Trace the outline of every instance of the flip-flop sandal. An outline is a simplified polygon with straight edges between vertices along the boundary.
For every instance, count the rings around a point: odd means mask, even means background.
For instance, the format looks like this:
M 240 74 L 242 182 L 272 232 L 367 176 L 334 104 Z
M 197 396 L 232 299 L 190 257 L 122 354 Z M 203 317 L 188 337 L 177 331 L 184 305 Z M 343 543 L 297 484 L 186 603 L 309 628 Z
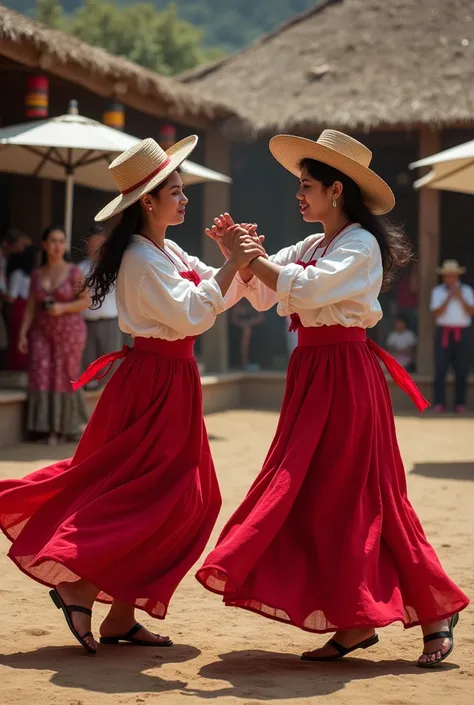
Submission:
M 106 645 L 117 645 L 121 642 L 127 642 L 136 646 L 153 647 L 169 647 L 173 646 L 172 639 L 164 642 L 152 642 L 134 638 L 134 635 L 140 631 L 143 628 L 141 624 L 137 623 L 126 634 L 113 636 L 103 637 L 100 638 L 100 643 Z
M 369 648 L 379 642 L 379 636 L 376 634 L 371 637 L 359 643 L 352 647 L 346 648 L 333 639 L 332 639 L 326 644 L 337 650 L 338 653 L 330 656 L 312 656 L 304 654 L 301 656 L 301 660 L 325 662 L 340 660 L 348 654 L 356 650 Z
M 57 608 L 62 610 L 69 628 L 72 634 L 88 653 L 92 654 L 96 654 L 96 650 L 90 647 L 85 640 L 86 637 L 93 637 L 93 633 L 89 631 L 81 636 L 75 627 L 72 621 L 71 614 L 74 612 L 78 612 L 83 613 L 91 617 L 93 612 L 89 609 L 78 605 L 68 605 L 64 602 L 56 589 L 52 589 L 49 594 L 52 600 Z
M 451 617 L 449 624 L 449 631 L 441 631 L 425 636 L 423 640 L 425 644 L 438 639 L 450 638 L 451 642 L 451 645 L 447 652 L 437 659 L 436 660 L 423 663 L 417 663 L 417 666 L 421 668 L 431 668 L 436 666 L 449 657 L 454 648 L 454 629 L 459 621 L 459 614 L 456 614 Z M 423 656 L 429 656 L 433 654 L 423 652 Z

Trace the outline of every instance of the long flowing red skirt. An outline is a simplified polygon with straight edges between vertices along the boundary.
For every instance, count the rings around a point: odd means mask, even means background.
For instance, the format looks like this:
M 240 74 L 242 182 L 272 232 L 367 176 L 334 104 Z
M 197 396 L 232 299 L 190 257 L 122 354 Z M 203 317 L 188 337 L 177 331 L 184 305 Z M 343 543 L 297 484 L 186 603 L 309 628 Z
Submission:
M 200 379 L 190 339 L 173 343 L 152 339 L 138 339 L 106 387 L 73 458 L 50 466 L 21 479 L 0 481 L 0 526 L 12 542 L 9 555 L 22 571 L 47 586 L 83 578 L 100 588 L 99 601 L 109 602 L 114 598 L 145 610 L 154 617 L 164 619 L 173 591 L 204 550 L 219 512 L 221 500 L 203 419 Z
M 388 387 L 378 360 L 362 329 L 328 328 L 300 329 L 300 342 L 291 359 L 279 424 L 263 468 L 243 502 L 226 525 L 217 544 L 197 573 L 197 579 L 208 589 L 222 595 L 225 605 L 240 607 L 312 632 L 325 632 L 371 625 L 381 627 L 398 620 L 409 627 L 447 617 L 466 607 L 469 600 L 445 574 L 408 499 L 404 469 L 397 442 Z

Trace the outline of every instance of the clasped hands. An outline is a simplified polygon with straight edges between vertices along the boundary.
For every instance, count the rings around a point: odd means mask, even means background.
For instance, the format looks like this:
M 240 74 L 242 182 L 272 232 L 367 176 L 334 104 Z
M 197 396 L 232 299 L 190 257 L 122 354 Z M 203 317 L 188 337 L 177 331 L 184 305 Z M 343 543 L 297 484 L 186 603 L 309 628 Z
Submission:
M 238 270 L 246 269 L 253 260 L 258 257 L 268 257 L 263 246 L 264 236 L 257 235 L 257 225 L 248 223 L 235 223 L 229 214 L 225 213 L 214 219 L 214 226 L 205 230 L 207 236 L 216 242 L 227 261 L 233 263 Z

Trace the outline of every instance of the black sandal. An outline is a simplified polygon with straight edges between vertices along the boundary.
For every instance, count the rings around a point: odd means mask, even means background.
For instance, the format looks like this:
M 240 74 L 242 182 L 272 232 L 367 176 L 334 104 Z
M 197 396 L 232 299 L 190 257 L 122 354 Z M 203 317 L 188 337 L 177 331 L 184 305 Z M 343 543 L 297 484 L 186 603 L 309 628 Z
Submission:
M 93 637 L 93 633 L 89 631 L 81 636 L 76 629 L 72 621 L 71 613 L 76 612 L 83 613 L 91 617 L 93 612 L 89 609 L 78 605 L 66 605 L 56 589 L 54 589 L 49 592 L 51 598 L 58 609 L 61 609 L 65 617 L 68 626 L 72 634 L 88 653 L 92 654 L 96 654 L 96 649 L 94 649 L 87 644 L 85 640 L 86 637 Z
M 456 614 L 451 617 L 449 624 L 449 631 L 441 631 L 425 636 L 423 640 L 425 644 L 438 639 L 450 638 L 451 642 L 451 645 L 447 652 L 437 659 L 436 660 L 423 663 L 417 663 L 417 666 L 421 668 L 431 668 L 443 662 L 452 652 L 454 648 L 454 629 L 459 621 L 459 614 Z M 423 656 L 431 656 L 433 652 L 431 654 L 423 652 Z
M 143 628 L 141 624 L 137 623 L 126 634 L 106 637 L 100 637 L 100 643 L 106 645 L 117 645 L 121 642 L 127 642 L 136 646 L 155 647 L 169 647 L 173 646 L 172 640 L 161 642 L 152 642 L 133 638 L 136 633 L 137 633 Z M 161 636 L 156 634 L 153 636 Z
M 301 660 L 325 662 L 340 660 L 348 654 L 359 649 L 367 649 L 379 642 L 379 636 L 376 634 L 371 637 L 359 643 L 352 647 L 346 648 L 333 639 L 332 639 L 326 644 L 337 650 L 338 653 L 330 656 L 312 656 L 304 654 L 301 656 Z

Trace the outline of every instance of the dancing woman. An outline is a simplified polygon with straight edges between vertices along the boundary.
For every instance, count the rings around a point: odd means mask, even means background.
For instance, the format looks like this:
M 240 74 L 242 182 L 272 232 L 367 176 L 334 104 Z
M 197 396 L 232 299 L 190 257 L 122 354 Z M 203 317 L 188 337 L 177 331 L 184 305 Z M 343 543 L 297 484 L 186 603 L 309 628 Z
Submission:
M 165 152 L 150 138 L 118 157 L 109 168 L 121 194 L 98 214 L 96 220 L 103 221 L 122 212 L 121 220 L 102 247 L 98 260 L 86 283 L 94 293 L 92 302 L 99 306 L 116 282 L 116 296 L 121 330 L 135 337 L 134 348 L 105 356 L 90 366 L 75 386 L 81 387 L 118 358 L 125 359 L 106 387 L 73 458 L 38 471 L 22 479 L 0 481 L 0 526 L 12 543 L 9 556 L 23 572 L 51 589 L 52 600 L 63 612 L 71 632 L 88 652 L 95 653 L 98 646 L 91 632 L 91 611 L 95 600 L 111 604 L 110 612 L 100 627 L 101 643 L 114 644 L 125 641 L 142 646 L 172 646 L 170 638 L 153 634 L 135 621 L 135 607 L 164 620 L 173 591 L 204 549 L 218 515 L 221 500 L 203 419 L 200 378 L 193 352 L 194 338 L 213 326 L 217 315 L 241 297 L 244 290 L 233 276 L 264 250 L 248 238 L 236 238 L 228 260 L 219 271 L 186 254 L 175 242 L 165 239 L 167 228 L 184 222 L 187 200 L 177 168 L 196 146 L 197 137 L 191 135 Z
M 382 360 L 393 377 L 422 410 L 427 404 L 405 370 L 389 355 L 367 338 L 366 329 L 375 326 L 383 315 L 377 298 L 382 287 L 388 287 L 396 269 L 408 261 L 410 254 L 402 233 L 381 217 L 394 207 L 394 197 L 388 185 L 369 168 L 372 153 L 356 140 L 327 129 L 317 142 L 289 135 L 272 138 L 270 148 L 277 161 L 299 178 L 298 202 L 305 222 L 322 222 L 325 234 L 313 235 L 267 259 L 260 257 L 251 262 L 250 299 L 258 310 L 265 310 L 277 303 L 280 316 L 291 315 L 292 327 L 298 331 L 298 346 L 291 358 L 279 425 L 262 470 L 244 500 L 225 527 L 216 546 L 197 573 L 198 580 L 210 590 L 222 595 L 224 602 L 317 633 L 336 633 L 324 647 L 303 654 L 306 660 L 331 661 L 379 642 L 375 629 L 400 620 L 406 628 L 421 625 L 426 647 L 417 665 L 431 668 L 445 659 L 453 650 L 453 628 L 469 600 L 444 572 L 407 497 L 405 473 L 398 446 L 388 388 L 378 358 Z M 209 234 L 226 249 L 238 233 L 228 216 L 218 220 Z

